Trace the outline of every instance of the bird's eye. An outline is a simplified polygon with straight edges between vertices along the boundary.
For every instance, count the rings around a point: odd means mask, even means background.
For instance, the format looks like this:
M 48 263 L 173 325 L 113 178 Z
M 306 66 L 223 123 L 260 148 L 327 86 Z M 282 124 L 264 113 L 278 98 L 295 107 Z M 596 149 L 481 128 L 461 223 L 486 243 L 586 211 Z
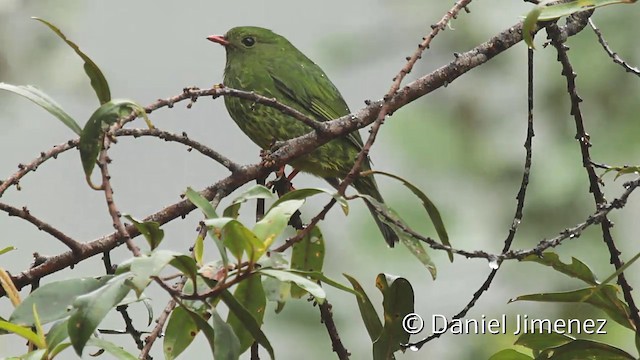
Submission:
M 255 38 L 254 38 L 250 36 L 246 36 L 248 37 L 244 37 L 241 42 L 243 42 L 241 43 L 247 47 L 251 47 L 256 43 Z

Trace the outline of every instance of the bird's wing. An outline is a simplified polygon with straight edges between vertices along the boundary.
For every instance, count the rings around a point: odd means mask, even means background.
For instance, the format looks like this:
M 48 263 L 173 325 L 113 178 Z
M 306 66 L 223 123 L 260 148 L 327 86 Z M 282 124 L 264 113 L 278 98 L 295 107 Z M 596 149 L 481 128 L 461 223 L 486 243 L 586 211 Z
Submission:
M 288 78 L 303 79 L 307 79 L 308 82 L 302 81 L 287 82 L 281 77 L 279 77 L 272 72 L 268 73 L 274 82 L 276 88 L 281 92 L 283 96 L 303 108 L 305 113 L 310 114 L 318 121 L 327 121 L 338 118 L 351 112 L 337 89 L 324 74 L 319 68 L 306 72 L 299 70 L 300 74 L 288 74 Z M 363 144 L 359 131 L 355 131 L 345 136 L 358 150 L 362 150 Z M 313 75 L 310 80 L 310 73 Z

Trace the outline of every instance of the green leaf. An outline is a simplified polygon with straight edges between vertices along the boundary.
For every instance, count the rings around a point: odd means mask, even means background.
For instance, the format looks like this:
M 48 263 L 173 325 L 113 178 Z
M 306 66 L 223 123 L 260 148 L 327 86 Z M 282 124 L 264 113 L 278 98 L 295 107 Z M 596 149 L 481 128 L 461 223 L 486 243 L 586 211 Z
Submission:
M 232 218 L 225 218 L 208 219 L 203 222 L 207 225 L 215 228 L 219 228 L 222 241 L 226 248 L 235 256 L 238 261 L 241 261 L 243 250 L 247 255 L 254 262 L 265 253 L 266 249 L 265 244 L 250 230 L 238 221 Z
M 64 343 L 58 344 L 58 345 L 52 348 L 49 352 L 49 354 L 50 358 L 54 358 L 60 353 L 72 345 L 70 342 L 66 342 Z M 37 360 L 41 360 L 43 358 L 37 358 Z
M 606 169 L 600 177 L 601 179 L 605 175 L 610 172 L 615 171 L 616 173 L 614 180 L 616 180 L 620 177 L 627 174 L 636 174 L 640 173 L 640 166 L 631 166 L 625 165 L 620 167 L 616 166 L 612 167 Z
M 84 69 L 91 81 L 91 85 L 95 92 L 101 105 L 106 103 L 111 100 L 109 87 L 106 79 L 97 65 L 85 54 L 80 50 L 78 46 L 67 38 L 57 27 L 45 20 L 33 16 L 32 19 L 39 21 L 46 25 L 62 39 L 84 60 Z
M 123 214 L 123 216 L 132 222 L 134 226 L 145 238 L 150 246 L 150 249 L 153 250 L 157 248 L 163 240 L 164 236 L 164 230 L 160 228 L 160 224 L 154 221 L 142 222 L 134 218 L 128 214 Z
M 104 276 L 98 279 L 89 277 L 63 280 L 46 284 L 41 286 L 28 296 L 13 312 L 9 320 L 10 322 L 26 326 L 33 326 L 35 323 L 32 311 L 33 305 L 37 306 L 39 313 L 40 321 L 44 324 L 67 317 L 71 314 L 68 309 L 77 297 L 91 292 L 104 286 L 114 276 Z
M 402 229 L 398 224 L 402 224 L 403 227 L 408 227 L 405 223 L 394 210 L 381 203 L 371 196 L 359 194 L 355 196 L 363 198 L 379 211 L 387 214 L 391 219 L 391 220 L 383 216 L 379 216 L 380 220 L 391 227 L 391 228 L 398 236 L 401 242 L 427 269 L 430 273 L 433 279 L 435 280 L 437 275 L 437 268 L 424 248 L 420 240 L 415 238 L 410 234 Z
M 139 298 L 151 281 L 151 276 L 156 276 L 177 256 L 181 256 L 181 254 L 177 252 L 166 250 L 156 250 L 149 255 L 151 256 L 141 256 L 134 259 L 131 264 L 131 272 L 134 276 L 129 281 L 136 293 Z
M 571 277 L 579 279 L 591 285 L 597 285 L 598 282 L 596 277 L 588 266 L 579 260 L 573 257 L 570 265 L 562 262 L 557 254 L 550 251 L 548 251 L 543 253 L 541 257 L 535 255 L 531 255 L 524 258 L 523 261 L 529 261 L 534 262 L 551 267 L 560 272 Z
M 9 358 L 9 360 L 42 360 L 43 358 L 46 354 L 46 349 L 41 349 L 39 350 L 33 351 L 28 353 L 24 355 L 19 358 Z
M 67 328 L 68 324 L 68 319 L 63 319 L 65 320 L 60 320 L 53 324 L 50 329 L 46 336 L 46 344 L 49 349 L 54 349 L 65 340 L 69 337 Z
M 412 287 L 408 280 L 400 277 L 396 277 L 386 274 L 379 274 L 376 279 L 376 285 L 383 294 L 384 324 L 380 337 L 374 341 L 373 348 L 373 360 L 394 359 L 394 352 L 401 350 L 401 344 L 408 344 L 409 334 L 402 328 L 402 320 L 408 314 L 414 312 L 414 296 Z
M 271 359 L 275 359 L 274 351 L 269 341 L 266 336 L 260 328 L 260 325 L 251 313 L 243 306 L 238 301 L 227 289 L 220 294 L 222 299 L 229 309 L 230 313 L 234 314 L 249 332 L 252 336 L 269 354 Z M 206 280 L 209 284 L 214 283 L 210 280 Z
M 283 310 L 286 303 L 291 297 L 291 293 L 292 283 L 288 282 L 284 282 L 274 278 L 266 276 L 267 277 L 263 277 L 263 288 L 265 292 L 266 297 L 268 301 L 277 303 L 275 313 L 278 314 Z
M 0 249 L 0 255 L 1 255 L 8 252 L 15 250 L 16 250 L 16 248 L 12 246 L 7 246 L 7 247 Z
M 302 240 L 294 244 L 292 248 L 291 263 L 291 269 L 298 270 L 309 271 L 313 272 L 316 271 L 321 272 L 323 265 L 325 252 L 325 248 L 323 236 L 318 226 L 314 226 L 305 236 Z M 306 291 L 295 285 L 291 288 L 291 296 L 295 298 L 300 298 L 306 294 Z
M 266 251 L 277 237 L 285 230 L 291 216 L 301 207 L 305 200 L 288 200 L 273 205 L 261 220 L 257 222 L 253 228 L 253 232 L 264 244 L 264 251 Z
M 71 316 L 68 323 L 68 331 L 70 339 L 77 354 L 81 355 L 84 348 L 87 342 L 99 324 L 109 311 L 119 303 L 126 296 L 130 289 L 125 283 L 131 274 L 124 274 L 112 278 L 103 286 L 93 292 L 77 297 L 73 304 L 75 311 Z
M 355 291 L 347 286 L 343 285 L 336 281 L 329 278 L 320 272 L 314 271 L 315 272 L 309 271 L 305 271 L 299 270 L 289 269 L 285 271 L 302 276 L 309 278 L 316 281 L 319 281 L 335 288 L 357 296 L 359 294 Z
M 539 352 L 545 349 L 557 347 L 566 344 L 575 340 L 576 339 L 565 334 L 537 332 L 531 332 L 527 333 L 520 335 L 514 344 L 526 347 L 536 352 Z
M 90 177 L 96 163 L 97 158 L 103 146 L 103 141 L 106 130 L 120 118 L 130 114 L 133 110 L 143 115 L 144 109 L 133 101 L 120 99 L 107 102 L 102 105 L 93 113 L 80 134 L 79 149 L 81 159 L 87 182 L 93 189 L 102 189 L 92 183 Z
M 533 32 L 535 31 L 537 22 L 540 15 L 542 11 L 542 7 L 537 6 L 528 13 L 523 22 L 522 32 L 523 34 L 523 38 L 525 42 L 530 49 L 535 49 L 535 46 L 533 42 Z
M 427 213 L 443 245 L 451 246 L 445 226 L 438 209 L 432 201 L 417 187 L 405 179 L 393 174 L 381 171 L 377 171 L 371 170 L 370 173 L 384 175 L 400 181 L 415 195 L 422 201 L 423 206 Z M 450 251 L 448 252 L 450 261 L 453 261 L 453 255 Z
M 529 356 L 512 349 L 506 349 L 498 352 L 493 355 L 488 359 L 490 360 L 534 360 L 533 358 Z
M 233 296 L 241 306 L 245 308 L 255 320 L 259 327 L 262 325 L 266 306 L 266 297 L 259 274 L 253 274 L 248 278 L 241 281 L 236 288 Z M 233 330 L 239 340 L 240 348 L 240 353 L 244 353 L 251 345 L 254 341 L 253 336 L 234 312 L 230 312 L 228 316 L 227 321 Z
M 28 327 L 21 326 L 7 321 L 0 320 L 0 328 L 9 332 L 17 335 L 33 343 L 37 348 L 41 349 L 46 347 L 46 345 L 39 336 Z
M 272 206 L 273 207 L 278 205 L 283 202 L 291 200 L 303 200 L 307 198 L 315 195 L 324 193 L 329 195 L 333 197 L 341 207 L 346 216 L 348 215 L 349 209 L 348 203 L 346 199 L 338 194 L 335 190 L 331 190 L 320 188 L 306 188 L 302 189 L 297 189 L 289 192 L 285 194 L 276 201 Z
M 178 357 L 193 341 L 199 330 L 199 329 L 188 310 L 181 306 L 177 306 L 172 312 L 167 323 L 163 344 L 164 355 L 166 360 L 172 360 Z
M 20 86 L 8 84 L 0 82 L 0 89 L 9 91 L 24 97 L 40 106 L 58 119 L 75 133 L 80 136 L 82 129 L 74 119 L 62 109 L 63 108 L 45 93 L 38 89 L 30 85 L 24 85 Z
M 254 199 L 271 199 L 275 197 L 275 195 L 269 189 L 262 185 L 254 185 L 247 190 L 242 193 L 232 201 L 230 205 L 224 210 L 223 215 L 225 217 L 230 217 L 235 219 L 238 217 L 241 204 L 249 200 Z
M 215 334 L 213 329 L 205 319 L 201 315 L 186 308 L 184 308 L 192 319 L 196 325 L 199 330 L 202 331 L 209 344 L 211 351 L 212 357 L 215 352 Z
M 630 329 L 634 328 L 630 319 L 628 306 L 618 298 L 618 287 L 609 284 L 604 286 L 586 288 L 567 292 L 533 294 L 527 295 L 523 295 L 509 301 L 509 303 L 516 301 L 530 301 L 553 302 L 578 303 L 588 303 L 604 311 L 616 322 Z
M 628 4 L 635 3 L 637 0 L 575 0 L 564 3 L 557 3 L 548 5 L 556 1 L 547 0 L 541 2 L 533 9 L 528 13 L 523 24 L 523 37 L 528 46 L 533 49 L 533 40 L 531 34 L 534 30 L 535 26 L 538 21 L 547 21 L 556 19 L 576 13 L 608 5 L 617 4 Z
M 170 265 L 171 265 L 180 271 L 192 281 L 196 281 L 196 278 L 199 270 L 197 265 L 195 259 L 192 258 L 186 255 L 180 255 L 176 254 L 176 256 L 170 261 Z
M 214 359 L 223 359 L 234 360 L 238 359 L 241 353 L 240 348 L 240 343 L 231 326 L 222 320 L 222 319 L 213 307 L 212 312 L 213 327 L 215 332 L 214 347 Z
M 382 332 L 383 327 L 379 317 L 369 298 L 363 288 L 356 279 L 346 274 L 343 274 L 353 286 L 353 290 L 357 292 L 356 298 L 360 312 L 362 318 L 368 333 L 372 341 L 372 342 L 379 338 Z
M 121 347 L 113 343 L 106 340 L 95 337 L 91 337 L 87 343 L 87 345 L 99 347 L 115 357 L 116 359 L 121 360 L 137 360 L 137 357 L 127 352 Z
M 205 236 L 200 233 L 200 231 L 194 243 L 193 251 L 194 261 L 195 259 L 197 265 L 202 265 L 204 253 L 204 238 Z
M 543 359 L 562 360 L 586 359 L 619 360 L 632 360 L 637 358 L 620 349 L 600 342 L 588 340 L 576 340 L 561 346 L 545 350 L 539 357 Z
M 185 192 L 186 198 L 197 207 L 202 211 L 207 219 L 218 218 L 218 216 L 214 208 L 209 201 L 198 192 L 194 190 L 189 186 Z
M 205 198 L 199 193 L 194 190 L 190 187 L 188 187 L 184 195 L 197 207 L 204 213 L 206 219 L 219 218 L 214 208 L 209 201 Z M 210 230 L 209 235 L 216 245 L 222 258 L 225 268 L 228 264 L 228 257 L 225 246 L 219 238 L 215 235 L 214 231 Z
M 263 274 L 277 279 L 284 282 L 289 282 L 297 285 L 311 294 L 315 298 L 317 302 L 321 304 L 326 297 L 326 293 L 322 287 L 316 283 L 307 279 L 307 278 L 301 276 L 285 270 L 271 269 L 267 269 L 263 268 L 258 270 L 258 272 Z

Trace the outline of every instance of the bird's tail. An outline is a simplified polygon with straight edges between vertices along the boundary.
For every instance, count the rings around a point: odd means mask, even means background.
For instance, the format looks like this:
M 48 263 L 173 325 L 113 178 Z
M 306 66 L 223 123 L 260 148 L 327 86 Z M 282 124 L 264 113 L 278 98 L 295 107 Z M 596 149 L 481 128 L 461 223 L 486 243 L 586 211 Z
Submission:
M 370 175 L 365 177 L 358 177 L 353 184 L 357 191 L 363 194 L 371 196 L 380 202 L 385 203 L 378 189 L 373 175 Z M 382 222 L 378 216 L 374 207 L 367 202 L 367 206 L 371 213 L 385 240 L 390 247 L 394 247 L 395 243 L 399 241 L 397 234 L 392 230 L 390 226 Z

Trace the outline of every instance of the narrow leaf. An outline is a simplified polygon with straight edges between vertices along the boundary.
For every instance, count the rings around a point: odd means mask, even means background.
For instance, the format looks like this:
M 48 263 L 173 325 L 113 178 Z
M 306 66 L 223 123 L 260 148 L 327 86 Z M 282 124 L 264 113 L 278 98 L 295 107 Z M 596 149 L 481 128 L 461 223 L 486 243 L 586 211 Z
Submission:
M 28 326 L 33 326 L 35 322 L 32 311 L 34 304 L 39 310 L 39 317 L 43 325 L 69 316 L 71 313 L 68 309 L 77 297 L 91 292 L 104 286 L 113 276 L 105 276 L 98 279 L 89 277 L 85 278 L 78 278 L 58 281 L 43 285 L 30 294 L 14 311 L 8 321 L 21 325 Z
M 393 174 L 381 171 L 373 171 L 367 171 L 374 174 L 379 174 L 387 176 L 400 181 L 415 195 L 422 201 L 423 206 L 427 213 L 443 245 L 451 246 L 447 232 L 439 211 L 433 202 L 417 187 L 405 179 Z M 453 261 L 453 254 L 448 251 L 450 261 Z
M 80 152 L 80 155 L 87 182 L 91 187 L 97 190 L 101 190 L 101 187 L 95 186 L 91 181 L 90 177 L 96 163 L 97 158 L 103 146 L 103 141 L 106 130 L 120 118 L 130 114 L 133 110 L 140 114 L 145 113 L 143 108 L 139 105 L 132 101 L 119 99 L 110 101 L 100 106 L 92 115 L 82 130 L 78 147 Z
M 509 301 L 509 302 L 520 301 L 562 302 L 569 303 L 588 303 L 604 311 L 616 322 L 630 329 L 635 329 L 630 319 L 629 310 L 628 306 L 618 298 L 618 287 L 609 284 L 604 286 L 587 288 L 567 292 L 545 293 L 523 295 Z
M 39 21 L 46 25 L 62 39 L 84 60 L 84 69 L 91 81 L 91 85 L 95 92 L 101 105 L 110 101 L 111 99 L 109 87 L 106 79 L 97 65 L 85 54 L 80 50 L 78 46 L 67 38 L 56 26 L 45 20 L 33 16 L 32 19 Z
M 433 279 L 435 280 L 437 275 L 437 269 L 419 239 L 414 238 L 411 234 L 403 230 L 399 224 L 406 228 L 407 227 L 405 223 L 394 210 L 390 208 L 385 204 L 381 203 L 371 196 L 359 194 L 355 196 L 363 198 L 379 211 L 388 215 L 390 219 L 384 216 L 379 217 L 384 223 L 390 226 L 393 231 L 397 234 L 402 244 L 406 246 L 409 251 L 425 266 L 430 273 Z
M 310 293 L 315 298 L 318 303 L 322 303 L 326 297 L 324 289 L 316 283 L 305 278 L 301 276 L 284 270 L 270 269 L 264 269 L 264 268 L 257 271 L 263 274 L 277 279 L 281 281 L 293 283 L 299 286 L 303 289 Z
M 238 301 L 227 289 L 220 294 L 223 301 L 228 307 L 230 312 L 234 314 L 251 334 L 256 341 L 264 348 L 266 349 L 269 354 L 271 359 L 275 359 L 274 351 L 269 341 L 266 336 L 260 328 L 260 325 L 250 312 L 243 306 Z M 207 281 L 211 284 L 211 280 L 204 280 Z
M 212 314 L 213 327 L 215 332 L 214 344 L 214 359 L 219 359 L 238 360 L 241 353 L 240 348 L 240 343 L 231 326 L 222 320 L 222 319 L 214 308 L 211 310 Z
M 9 332 L 17 335 L 31 342 L 40 349 L 46 347 L 46 343 L 42 342 L 40 337 L 28 327 L 21 326 L 7 321 L 0 320 L 0 328 Z
M 306 188 L 302 189 L 297 189 L 289 192 L 285 194 L 276 201 L 271 207 L 274 207 L 285 201 L 294 200 L 303 200 L 307 198 L 315 195 L 324 193 L 329 195 L 333 197 L 338 203 L 341 207 L 346 216 L 348 215 L 349 209 L 348 203 L 346 199 L 335 192 L 335 190 L 330 190 L 322 188 Z
M 273 205 L 261 220 L 254 225 L 253 231 L 259 240 L 261 240 L 264 244 L 265 251 L 285 229 L 291 216 L 301 207 L 305 200 L 287 200 Z
M 491 356 L 488 360 L 534 360 L 533 358 L 529 356 L 512 349 L 506 349 L 498 352 Z
M 564 274 L 581 280 L 591 285 L 597 285 L 598 283 L 596 277 L 588 266 L 581 261 L 573 257 L 570 265 L 562 262 L 557 254 L 550 251 L 548 251 L 543 253 L 541 257 L 534 255 L 528 256 L 522 260 L 525 261 L 529 261 L 552 267 L 554 269 Z
M 164 237 L 164 230 L 160 228 L 160 224 L 154 221 L 142 222 L 134 218 L 128 214 L 123 214 L 124 217 L 131 221 L 136 229 L 144 236 L 147 241 L 149 245 L 151 250 L 156 249 L 160 244 Z
M 275 197 L 271 190 L 262 185 L 254 185 L 247 190 L 242 193 L 232 201 L 230 205 L 224 210 L 223 215 L 224 217 L 228 217 L 237 218 L 239 214 L 239 210 L 242 203 L 252 199 L 271 199 Z
M 119 360 L 137 360 L 138 358 L 126 351 L 121 347 L 109 341 L 95 337 L 91 337 L 87 343 L 87 345 L 94 346 L 103 349 L 107 352 L 112 355 Z
M 123 274 L 110 279 L 104 286 L 88 294 L 77 297 L 73 304 L 73 308 L 76 310 L 71 316 L 68 323 L 68 331 L 70 339 L 77 354 L 81 355 L 84 348 L 87 342 L 99 324 L 109 311 L 113 308 L 126 296 L 130 289 L 125 283 L 128 278 L 129 274 Z
M 320 272 L 323 266 L 325 251 L 324 238 L 318 226 L 316 226 L 308 232 L 302 240 L 294 244 L 293 246 L 291 258 L 291 269 L 298 270 L 308 271 L 312 272 L 316 271 Z M 306 294 L 306 291 L 295 285 L 291 289 L 291 296 L 295 298 L 300 298 Z
M 266 297 L 259 274 L 255 274 L 241 281 L 236 288 L 233 296 L 250 314 L 255 320 L 259 327 L 262 325 L 266 306 Z M 233 330 L 239 340 L 239 345 L 240 353 L 244 353 L 251 345 L 255 340 L 251 333 L 234 312 L 230 312 L 228 316 L 227 321 Z
M 356 298 L 360 312 L 362 318 L 368 333 L 372 341 L 372 342 L 379 338 L 382 332 L 383 327 L 379 317 L 375 309 L 365 291 L 356 279 L 346 274 L 342 274 L 350 281 L 353 287 L 353 290 L 357 292 Z
M 390 359 L 394 357 L 393 353 L 401 349 L 401 344 L 407 343 L 409 339 L 409 334 L 402 328 L 402 320 L 408 314 L 414 312 L 414 296 L 411 284 L 406 279 L 385 274 L 379 274 L 376 280 L 376 285 L 383 294 L 384 324 L 380 337 L 374 341 L 373 348 L 373 354 L 374 360 Z
M 166 360 L 172 360 L 178 357 L 193 341 L 199 330 L 195 322 L 189 312 L 183 306 L 177 306 L 172 312 L 167 323 L 163 344 L 164 356 Z
M 24 97 L 38 105 L 60 120 L 65 125 L 78 135 L 81 134 L 82 129 L 75 120 L 62 109 L 62 107 L 46 94 L 40 90 L 30 85 L 17 86 L 0 82 L 0 89 L 9 91 Z

